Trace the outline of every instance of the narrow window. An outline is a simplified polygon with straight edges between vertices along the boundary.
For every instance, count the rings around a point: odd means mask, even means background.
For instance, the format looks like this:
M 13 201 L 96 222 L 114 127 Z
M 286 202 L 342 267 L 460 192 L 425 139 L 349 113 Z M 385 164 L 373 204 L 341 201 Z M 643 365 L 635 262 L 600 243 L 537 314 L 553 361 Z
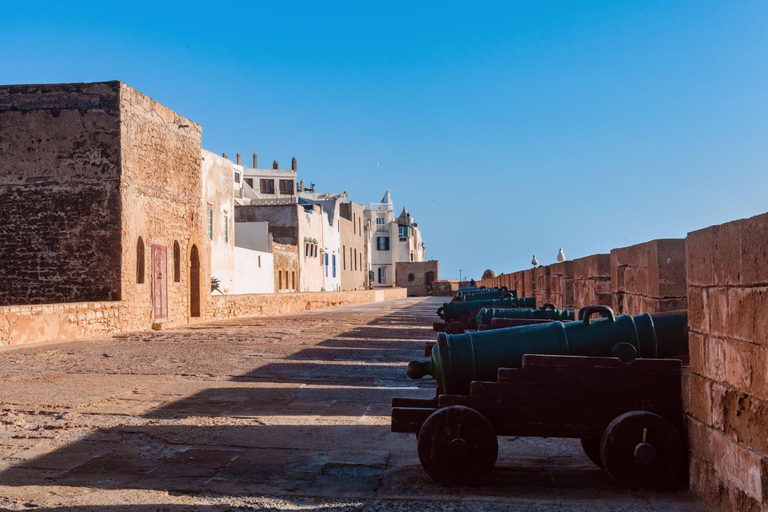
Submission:
M 332 256 L 332 277 L 336 278 L 336 256 L 334 253 Z
M 139 236 L 137 243 L 137 265 L 136 280 L 137 284 L 143 284 L 145 280 L 145 252 L 143 239 Z
M 295 291 L 297 289 L 296 284 L 295 276 L 295 272 L 293 271 L 291 271 L 291 279 L 292 287 Z
M 282 290 L 283 288 L 283 275 L 282 270 L 278 270 L 278 290 Z
M 261 258 L 259 254 L 258 259 L 258 268 L 261 268 Z
M 250 188 L 253 188 L 254 183 L 253 182 L 253 178 L 244 178 L 243 182 L 244 181 Z
M 208 235 L 211 240 L 213 240 L 213 213 L 212 209 L 208 209 L 207 211 L 208 227 Z
M 309 256 L 309 243 L 307 242 L 305 242 L 305 256 Z
M 225 215 L 224 218 L 224 242 L 228 244 L 229 239 L 228 234 L 228 227 L 229 225 L 228 220 L 229 220 L 227 215 Z
M 354 252 L 354 258 L 355 266 L 354 270 L 356 271 L 358 270 L 357 257 L 357 250 L 355 247 Z
M 356 226 L 355 218 L 355 214 L 353 212 L 353 217 L 352 221 L 353 225 L 353 234 L 355 234 Z
M 343 246 L 342 249 L 342 258 L 343 270 L 346 270 L 346 246 Z
M 358 236 L 362 236 L 362 226 L 361 219 L 362 218 L 358 217 Z
M 410 254 L 410 261 L 413 262 L 414 260 L 413 251 L 411 251 Z
M 180 248 L 178 241 L 174 241 L 173 251 L 174 265 L 174 282 L 180 282 L 181 259 Z
M 324 255 L 325 274 L 325 278 L 329 277 L 329 260 L 328 255 L 326 252 Z

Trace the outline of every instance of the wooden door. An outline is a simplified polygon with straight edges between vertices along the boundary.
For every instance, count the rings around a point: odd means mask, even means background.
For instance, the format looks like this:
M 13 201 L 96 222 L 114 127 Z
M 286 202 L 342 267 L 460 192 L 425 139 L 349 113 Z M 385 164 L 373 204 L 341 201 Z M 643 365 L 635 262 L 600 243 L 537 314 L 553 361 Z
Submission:
M 155 321 L 167 320 L 168 314 L 167 289 L 167 247 L 154 244 L 152 249 L 153 257 L 153 291 L 154 313 Z

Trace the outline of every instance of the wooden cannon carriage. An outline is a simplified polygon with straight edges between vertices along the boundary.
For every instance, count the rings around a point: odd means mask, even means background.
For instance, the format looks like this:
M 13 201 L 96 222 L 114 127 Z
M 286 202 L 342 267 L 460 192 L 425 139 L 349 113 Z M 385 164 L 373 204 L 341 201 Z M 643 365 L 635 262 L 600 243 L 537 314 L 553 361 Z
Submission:
M 498 452 L 497 436 L 525 436 L 579 438 L 586 454 L 617 483 L 628 488 L 662 488 L 677 482 L 685 461 L 681 392 L 681 361 L 674 359 L 637 359 L 627 364 L 617 358 L 543 355 L 524 355 L 521 369 L 499 368 L 497 382 L 472 381 L 469 395 L 440 395 L 433 399 L 394 398 L 392 404 L 392 431 L 417 434 L 418 453 L 422 466 L 432 478 L 446 485 L 474 485 L 483 480 L 494 468 Z

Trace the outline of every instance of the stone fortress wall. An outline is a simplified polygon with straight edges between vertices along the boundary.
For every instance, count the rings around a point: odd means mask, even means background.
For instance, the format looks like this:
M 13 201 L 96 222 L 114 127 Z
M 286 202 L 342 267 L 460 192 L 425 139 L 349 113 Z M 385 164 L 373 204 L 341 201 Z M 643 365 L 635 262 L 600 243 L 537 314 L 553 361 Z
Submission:
M 611 305 L 618 314 L 639 314 L 687 309 L 689 321 L 689 365 L 683 373 L 683 398 L 690 454 L 689 483 L 694 493 L 711 507 L 723 511 L 748 510 L 768 512 L 768 349 L 768 214 L 690 232 L 685 239 L 661 239 L 573 260 L 572 267 L 574 309 L 596 304 Z M 562 308 L 568 304 L 557 291 L 566 286 L 567 272 L 558 271 L 556 264 L 502 275 L 477 282 L 482 286 L 504 286 L 518 290 L 519 296 L 536 296 L 538 305 L 547 300 Z M 532 291 L 530 275 L 535 272 L 537 289 Z

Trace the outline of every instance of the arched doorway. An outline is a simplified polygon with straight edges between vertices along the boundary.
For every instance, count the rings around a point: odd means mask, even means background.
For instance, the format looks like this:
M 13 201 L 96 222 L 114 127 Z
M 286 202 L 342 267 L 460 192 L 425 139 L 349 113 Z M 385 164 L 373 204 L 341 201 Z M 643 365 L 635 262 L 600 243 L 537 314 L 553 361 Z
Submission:
M 190 302 L 190 317 L 200 317 L 200 300 L 201 296 L 200 291 L 200 261 L 199 252 L 196 245 L 192 245 L 190 252 L 190 275 L 189 280 Z

